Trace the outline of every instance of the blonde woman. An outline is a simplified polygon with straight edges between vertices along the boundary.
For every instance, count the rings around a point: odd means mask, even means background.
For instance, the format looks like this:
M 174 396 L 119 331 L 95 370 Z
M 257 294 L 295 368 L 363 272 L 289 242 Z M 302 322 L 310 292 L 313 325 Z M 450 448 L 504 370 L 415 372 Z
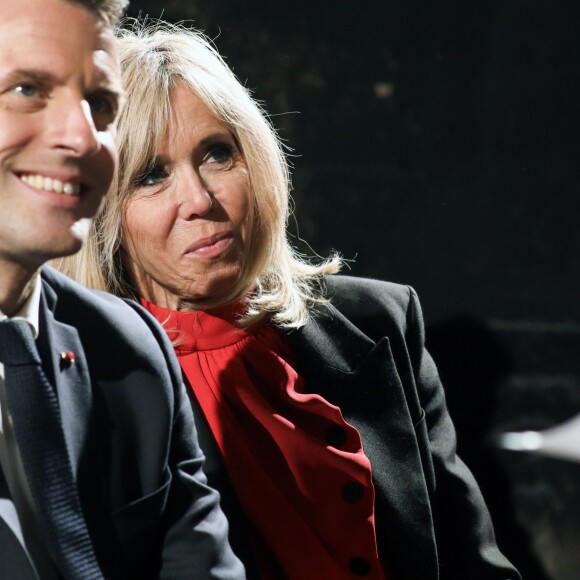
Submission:
M 91 232 L 89 243 L 81 258 L 64 266 L 69 274 L 86 285 L 137 300 L 164 325 L 175 346 L 198 418 L 210 482 L 220 489 L 232 530 L 231 541 L 254 578 L 308 580 L 355 578 L 420 580 L 433 579 L 516 579 L 520 577 L 496 547 L 489 515 L 473 478 L 455 454 L 455 436 L 436 369 L 423 344 L 423 327 L 418 300 L 412 288 L 382 282 L 337 276 L 339 257 L 316 265 L 304 262 L 289 245 L 285 227 L 288 216 L 289 174 L 285 156 L 267 117 L 204 37 L 195 31 L 160 25 L 121 32 L 119 47 L 128 102 L 119 124 L 120 168 L 117 182 Z

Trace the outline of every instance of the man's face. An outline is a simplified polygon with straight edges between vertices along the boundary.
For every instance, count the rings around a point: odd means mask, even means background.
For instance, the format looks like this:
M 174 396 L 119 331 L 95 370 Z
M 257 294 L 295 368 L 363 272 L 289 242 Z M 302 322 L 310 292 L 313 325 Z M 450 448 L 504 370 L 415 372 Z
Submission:
M 50 258 L 75 253 L 82 243 L 77 232 L 78 220 L 93 217 L 110 184 L 117 159 L 111 130 L 119 107 L 121 87 L 112 31 L 105 27 L 84 7 L 61 0 L 0 0 L 0 166 L 0 261 L 35 269 Z

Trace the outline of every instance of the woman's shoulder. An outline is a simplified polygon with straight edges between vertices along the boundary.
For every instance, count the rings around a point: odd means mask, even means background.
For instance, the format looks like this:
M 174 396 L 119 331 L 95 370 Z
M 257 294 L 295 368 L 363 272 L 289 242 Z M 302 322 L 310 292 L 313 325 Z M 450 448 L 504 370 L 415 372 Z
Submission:
M 376 309 L 387 310 L 394 315 L 399 315 L 407 311 L 411 299 L 415 294 L 413 289 L 409 286 L 375 279 L 341 275 L 333 275 L 325 277 L 326 296 L 336 308 L 352 308 L 358 310 Z
M 390 327 L 404 333 L 408 323 L 409 310 L 415 311 L 416 295 L 413 289 L 409 286 L 374 279 L 340 275 L 334 275 L 325 277 L 325 296 L 336 309 L 353 323 L 371 335 L 384 332 L 385 328 Z

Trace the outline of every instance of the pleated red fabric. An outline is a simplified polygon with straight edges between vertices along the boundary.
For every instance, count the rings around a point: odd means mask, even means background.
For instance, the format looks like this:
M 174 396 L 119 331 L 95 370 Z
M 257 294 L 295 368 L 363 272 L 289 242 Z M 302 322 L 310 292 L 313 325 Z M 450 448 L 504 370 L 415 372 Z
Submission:
M 222 454 L 231 483 L 252 527 L 253 543 L 262 578 L 269 580 L 338 580 L 361 577 L 376 580 L 385 580 L 377 551 L 374 515 L 374 490 L 371 477 L 371 465 L 364 453 L 359 432 L 343 419 L 340 409 L 307 389 L 304 381 L 295 370 L 289 345 L 284 334 L 266 322 L 247 331 L 239 329 L 234 323 L 242 308 L 240 304 L 214 311 L 178 312 L 165 309 L 142 300 L 143 305 L 163 324 L 174 343 L 182 369 L 205 415 Z

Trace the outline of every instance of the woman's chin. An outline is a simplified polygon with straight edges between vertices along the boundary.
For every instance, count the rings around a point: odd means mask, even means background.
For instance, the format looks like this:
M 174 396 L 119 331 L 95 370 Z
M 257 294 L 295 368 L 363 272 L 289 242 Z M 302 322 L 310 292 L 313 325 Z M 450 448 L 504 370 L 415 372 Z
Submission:
M 220 307 L 232 302 L 245 291 L 239 286 L 240 278 L 238 274 L 215 283 L 205 288 L 203 292 L 196 293 L 196 295 L 187 297 L 186 300 L 191 303 L 195 303 L 197 309 L 206 309 Z

